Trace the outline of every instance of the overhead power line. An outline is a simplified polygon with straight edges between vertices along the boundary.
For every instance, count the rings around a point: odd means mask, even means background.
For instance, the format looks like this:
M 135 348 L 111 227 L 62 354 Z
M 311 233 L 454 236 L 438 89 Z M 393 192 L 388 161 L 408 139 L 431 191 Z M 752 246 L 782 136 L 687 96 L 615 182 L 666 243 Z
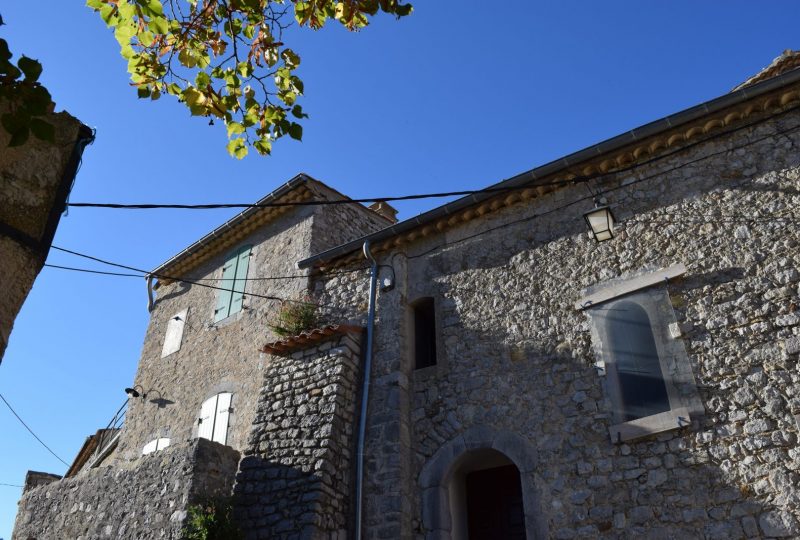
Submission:
M 53 249 L 98 262 L 111 266 L 134 271 L 140 273 L 140 276 L 128 274 L 105 272 L 53 265 L 54 267 L 77 271 L 89 271 L 87 273 L 98 274 L 143 277 L 147 275 L 151 275 L 156 278 L 180 282 L 220 291 L 229 292 L 242 292 L 233 289 L 202 283 L 196 280 L 161 274 L 154 274 L 142 269 L 114 262 L 54 245 L 51 245 Z M 243 292 L 246 297 L 250 297 L 283 302 L 287 302 L 301 304 L 312 304 L 299 300 L 291 299 L 268 295 L 262 295 L 250 292 Z M 262 278 L 265 279 L 273 279 L 308 278 L 309 276 L 294 275 L 296 276 L 281 276 Z M 349 273 L 361 270 L 361 268 L 338 272 L 340 273 Z M 313 304 L 315 305 L 324 306 L 323 304 Z
M 25 486 L 13 484 L 7 483 L 0 483 L 0 486 L 11 487 L 19 488 L 23 488 Z
M 17 413 L 6 399 L 1 393 L 0 398 L 5 404 L 12 413 L 19 421 L 31 434 L 35 439 L 55 457 L 66 466 L 70 468 L 70 464 L 65 461 L 60 457 L 46 444 L 36 434 L 22 419 Z
M 122 209 L 184 209 L 189 210 L 234 209 L 339 205 L 416 200 L 432 198 L 461 197 L 472 195 L 505 193 L 539 187 L 572 185 L 623 173 L 660 161 L 699 145 L 754 126 L 761 121 L 757 120 L 730 129 L 717 132 L 709 136 L 648 159 L 605 173 L 601 172 L 587 175 L 580 175 L 568 180 L 554 180 L 547 182 L 535 182 L 536 178 L 531 174 L 531 181 L 515 186 L 497 186 L 478 189 L 391 196 L 382 196 L 336 200 L 319 200 L 284 202 L 252 203 L 218 203 L 196 204 L 148 203 L 67 203 L 71 207 Z M 796 127 L 785 130 L 779 130 L 755 141 L 747 142 L 744 147 L 764 139 L 797 131 Z M 786 111 L 775 116 L 779 117 L 789 112 Z
M 69 203 L 68 206 L 74 207 L 118 209 L 183 209 L 192 210 L 266 208 L 304 206 L 321 206 L 358 204 L 376 202 L 389 202 L 474 195 L 488 193 L 502 193 L 528 189 L 530 185 L 522 186 L 494 187 L 472 190 L 404 195 L 400 196 L 372 197 L 364 198 L 333 200 L 320 200 L 260 203 L 225 203 L 189 204 L 129 203 Z M 569 185 L 588 180 L 589 176 L 567 180 L 548 182 L 536 186 L 555 185 Z

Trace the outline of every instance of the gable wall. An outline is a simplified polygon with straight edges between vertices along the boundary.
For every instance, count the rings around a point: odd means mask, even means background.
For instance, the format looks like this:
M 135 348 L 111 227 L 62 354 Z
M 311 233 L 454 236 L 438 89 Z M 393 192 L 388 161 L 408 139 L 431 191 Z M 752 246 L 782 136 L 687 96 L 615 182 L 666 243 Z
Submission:
M 446 534 L 452 526 L 448 510 L 424 505 L 423 469 L 438 461 L 437 451 L 502 446 L 497 432 L 520 437 L 534 449 L 533 463 L 517 464 L 527 477 L 526 506 L 534 501 L 537 534 L 562 538 L 632 535 L 728 538 L 799 535 L 800 463 L 798 414 L 800 410 L 800 374 L 798 370 L 800 233 L 796 222 L 709 218 L 705 216 L 782 215 L 794 213 L 800 202 L 800 113 L 793 111 L 601 181 L 621 225 L 617 239 L 600 244 L 589 238 L 582 215 L 591 205 L 587 188 L 577 185 L 403 247 L 402 253 L 381 254 L 379 263 L 393 266 L 398 281 L 395 290 L 379 294 L 366 455 L 366 530 L 370 538 Z M 686 265 L 687 275 L 666 285 L 706 415 L 694 417 L 691 427 L 624 444 L 612 444 L 609 436 L 610 408 L 596 367 L 588 316 L 573 307 L 585 287 L 678 263 Z M 414 372 L 409 347 L 408 303 L 421 296 L 436 297 L 439 365 Z M 363 322 L 367 299 L 368 273 L 360 272 L 314 282 L 324 302 L 336 305 L 333 322 Z M 443 243 L 449 246 L 409 259 Z

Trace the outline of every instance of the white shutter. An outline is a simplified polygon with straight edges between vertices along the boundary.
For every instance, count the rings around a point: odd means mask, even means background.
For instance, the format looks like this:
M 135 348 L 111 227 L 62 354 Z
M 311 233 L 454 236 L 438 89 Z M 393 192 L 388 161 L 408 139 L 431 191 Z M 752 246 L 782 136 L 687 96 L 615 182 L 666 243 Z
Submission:
M 218 394 L 216 410 L 216 419 L 214 423 L 213 440 L 222 444 L 226 444 L 227 438 L 227 434 L 231 403 L 233 394 L 226 392 Z
M 158 438 L 157 441 L 156 450 L 161 450 L 169 446 L 170 442 L 170 438 Z
M 154 440 L 149 442 L 144 446 L 142 453 L 144 455 L 151 453 L 156 451 L 157 449 L 158 440 Z
M 212 439 L 214 431 L 214 425 L 216 414 L 217 396 L 213 396 L 207 400 L 202 404 L 200 415 L 198 433 L 198 438 Z

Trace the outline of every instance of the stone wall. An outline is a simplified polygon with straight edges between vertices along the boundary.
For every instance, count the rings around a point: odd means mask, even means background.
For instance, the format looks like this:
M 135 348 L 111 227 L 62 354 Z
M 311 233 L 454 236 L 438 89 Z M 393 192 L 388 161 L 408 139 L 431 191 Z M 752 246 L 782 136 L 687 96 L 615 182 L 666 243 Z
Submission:
M 0 297 L 0 361 L 6 348 L 14 321 L 46 257 L 65 200 L 72 182 L 80 153 L 74 156 L 79 137 L 88 136 L 83 125 L 69 114 L 63 113 L 48 115 L 48 121 L 55 127 L 56 143 L 43 142 L 32 136 L 26 144 L 12 148 L 7 147 L 10 136 L 4 129 L 0 129 L 0 197 L 0 275 L 4 276 L 3 293 Z M 0 103 L 0 113 L 7 111 L 7 105 Z
M 343 540 L 348 537 L 351 494 L 352 459 L 355 440 L 360 367 L 360 334 L 345 334 L 332 337 L 309 348 L 271 359 L 265 374 L 257 414 L 248 446 L 241 464 L 236 487 L 239 522 L 249 539 L 336 538 Z
M 256 408 L 260 385 L 270 360 L 257 351 L 264 343 L 277 338 L 268 327 L 274 322 L 282 303 L 261 296 L 291 299 L 301 298 L 309 293 L 308 280 L 304 278 L 271 279 L 277 276 L 296 276 L 302 274 L 295 266 L 296 261 L 311 255 L 313 250 L 333 247 L 335 242 L 346 241 L 384 226 L 389 222 L 367 209 L 342 206 L 306 206 L 289 212 L 243 239 L 238 245 L 252 245 L 243 311 L 214 324 L 214 313 L 218 291 L 212 288 L 176 282 L 159 288 L 145 338 L 135 383 L 141 386 L 147 394 L 147 399 L 131 400 L 119 446 L 111 461 L 136 459 L 147 442 L 159 437 L 169 437 L 175 442 L 196 436 L 201 405 L 208 398 L 222 391 L 234 393 L 227 444 L 240 450 L 245 448 Z M 188 308 L 180 350 L 161 359 L 162 347 L 169 320 Z M 219 284 L 226 253 L 206 262 L 185 278 L 214 286 Z M 308 184 L 322 198 L 338 199 L 342 196 L 314 181 Z
M 125 470 L 106 467 L 85 471 L 80 475 L 26 490 L 20 502 L 12 540 L 26 540 L 32 538 L 47 540 L 106 538 L 148 539 L 156 538 L 181 539 L 188 506 L 208 498 L 228 497 L 231 493 L 239 456 L 235 450 L 204 439 L 198 439 L 186 444 L 175 445 L 140 458 Z
M 800 482 L 798 337 L 800 333 L 800 233 L 792 216 L 800 201 L 800 115 L 795 109 L 663 157 L 625 173 L 611 174 L 599 181 L 621 224 L 616 238 L 600 244 L 589 238 L 582 214 L 593 205 L 584 186 L 567 188 L 489 215 L 381 255 L 379 263 L 394 267 L 398 287 L 378 296 L 374 368 L 368 420 L 365 532 L 369 538 L 405 538 L 446 533 L 454 515 L 436 522 L 423 505 L 422 472 L 444 446 L 453 449 L 452 468 L 466 447 L 462 437 L 485 429 L 519 438 L 532 448 L 536 463 L 515 463 L 522 472 L 527 517 L 535 520 L 528 537 L 609 537 L 692 538 L 797 537 L 800 533 Z M 589 316 L 573 306 L 585 288 L 678 263 L 688 267 L 685 276 L 660 286 L 668 292 L 676 320 L 675 336 L 683 342 L 705 413 L 692 418 L 691 426 L 620 445 L 610 441 L 611 407 L 593 349 Z M 409 302 L 425 295 L 436 299 L 438 365 L 415 372 L 409 342 Z M 367 298 L 367 276 L 362 272 L 314 282 L 323 302 L 342 305 L 341 320 L 361 320 Z M 488 436 L 476 442 L 497 449 L 498 437 Z

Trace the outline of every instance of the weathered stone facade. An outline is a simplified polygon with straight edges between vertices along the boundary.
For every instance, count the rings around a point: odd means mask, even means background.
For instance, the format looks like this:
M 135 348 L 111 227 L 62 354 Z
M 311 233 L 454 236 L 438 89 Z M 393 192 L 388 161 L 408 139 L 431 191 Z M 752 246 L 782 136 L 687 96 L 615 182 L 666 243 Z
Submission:
M 280 299 L 298 300 L 308 293 L 308 281 L 295 266 L 296 261 L 341 242 L 378 229 L 389 222 L 362 207 L 356 210 L 345 205 L 304 207 L 288 212 L 238 240 L 234 246 L 252 246 L 243 310 L 215 324 L 213 311 L 217 304 L 218 289 L 227 250 L 205 262 L 189 274 L 180 276 L 193 283 L 176 281 L 159 287 L 145 338 L 135 384 L 142 387 L 148 398 L 131 401 L 125 426 L 114 459 L 123 461 L 138 458 L 145 443 L 158 437 L 185 440 L 197 436 L 197 420 L 203 401 L 220 392 L 231 392 L 233 396 L 227 444 L 241 451 L 245 450 L 257 409 L 259 396 L 265 372 L 272 360 L 258 352 L 262 345 L 276 338 L 268 326 L 274 321 L 281 304 Z M 169 320 L 188 308 L 180 350 L 162 359 L 162 348 Z M 332 190 L 314 181 L 313 186 L 318 198 L 341 198 Z
M 27 489 L 21 499 L 15 525 L 13 539 L 26 540 L 33 538 L 40 540 L 86 539 L 109 538 L 150 539 L 154 538 L 175 539 L 181 538 L 187 515 L 186 508 L 190 505 L 230 494 L 240 454 L 231 448 L 203 439 L 196 439 L 188 443 L 172 446 L 156 453 L 141 457 L 129 468 L 113 468 L 107 467 L 91 470 L 82 475 Z
M 241 526 L 255 538 L 347 538 L 352 471 L 348 465 L 351 461 L 360 371 L 360 333 L 351 330 L 341 335 L 336 334 L 314 346 L 272 359 L 267 369 L 250 440 L 242 461 L 236 489 Z
M 522 472 L 529 537 L 709 538 L 792 537 L 800 536 L 800 456 L 797 415 L 800 404 L 800 374 L 798 370 L 800 233 L 792 210 L 800 203 L 800 113 L 794 108 L 734 132 L 687 148 L 626 173 L 603 177 L 602 190 L 620 221 L 617 238 L 601 244 L 589 237 L 581 213 L 592 207 L 584 189 L 563 189 L 382 253 L 378 262 L 393 268 L 398 286 L 378 297 L 375 355 L 367 444 L 366 532 L 369 538 L 448 537 L 456 525 L 447 502 L 448 479 L 463 452 L 501 448 L 510 433 L 532 449 L 522 455 L 536 464 L 516 462 L 512 451 L 505 453 Z M 705 412 L 687 426 L 621 445 L 610 441 L 611 407 L 592 347 L 590 317 L 574 305 L 588 287 L 682 262 L 689 269 L 682 277 L 654 287 L 668 292 L 677 322 L 677 338 L 685 346 Z M 438 365 L 414 371 L 408 304 L 423 296 L 436 298 Z M 343 319 L 361 321 L 366 300 L 365 275 L 355 273 L 316 283 L 323 303 L 353 308 Z
M 8 148 L 10 136 L 5 129 L 0 129 L 0 199 L 0 275 L 4 276 L 3 293 L 0 297 L 0 361 L 6 348 L 14 321 L 43 264 L 76 172 L 78 163 L 86 141 L 91 139 L 91 132 L 68 113 L 49 114 L 46 120 L 54 126 L 55 143 L 44 142 L 33 137 L 22 146 Z M 7 111 L 7 104 L 0 102 L 0 113 Z

